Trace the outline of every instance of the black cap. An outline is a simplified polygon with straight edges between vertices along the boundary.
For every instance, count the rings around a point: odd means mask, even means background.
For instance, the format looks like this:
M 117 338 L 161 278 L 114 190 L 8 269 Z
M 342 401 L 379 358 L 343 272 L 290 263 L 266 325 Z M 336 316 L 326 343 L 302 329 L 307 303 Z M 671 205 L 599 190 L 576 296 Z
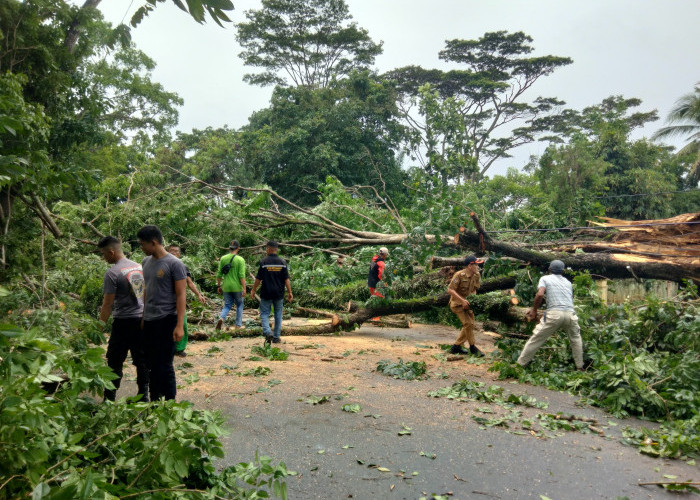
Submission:
M 232 240 L 229 246 L 229 249 L 238 249 L 240 246 L 239 242 L 236 240 Z
M 464 265 L 468 265 L 474 262 L 477 264 L 481 264 L 485 262 L 484 261 L 479 259 L 476 257 L 472 255 L 471 256 L 467 256 L 464 261 Z
M 279 246 L 278 242 L 274 241 L 275 240 L 271 240 L 267 242 L 266 246 L 272 248 L 278 248 Z

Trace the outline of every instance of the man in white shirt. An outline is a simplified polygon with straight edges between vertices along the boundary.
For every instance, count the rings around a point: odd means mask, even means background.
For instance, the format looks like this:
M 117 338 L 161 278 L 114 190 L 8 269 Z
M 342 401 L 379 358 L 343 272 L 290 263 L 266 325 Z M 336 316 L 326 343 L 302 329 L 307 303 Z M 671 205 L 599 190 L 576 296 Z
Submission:
M 528 321 L 534 321 L 537 317 L 537 311 L 542 302 L 546 298 L 547 308 L 541 321 L 535 328 L 532 335 L 525 345 L 517 361 L 518 364 L 524 367 L 532 360 L 536 352 L 547 340 L 550 336 L 560 329 L 564 329 L 568 335 L 576 367 L 579 370 L 583 370 L 583 350 L 578 321 L 573 302 L 573 288 L 571 284 L 562 274 L 565 269 L 565 264 L 560 260 L 553 260 L 549 267 L 550 274 L 540 278 L 533 306 L 526 315 Z

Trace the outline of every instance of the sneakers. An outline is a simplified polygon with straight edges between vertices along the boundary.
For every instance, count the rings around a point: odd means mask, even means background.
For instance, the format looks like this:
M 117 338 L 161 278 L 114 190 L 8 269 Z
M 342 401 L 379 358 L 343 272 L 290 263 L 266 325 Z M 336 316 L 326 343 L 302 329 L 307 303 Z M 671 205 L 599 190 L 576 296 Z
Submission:
M 265 335 L 264 340 L 264 345 L 267 345 L 272 343 L 273 341 L 273 337 Z
M 182 357 L 186 357 L 187 355 L 185 351 L 184 350 L 182 351 L 177 351 L 175 352 L 175 356 Z
M 468 354 L 471 352 L 464 349 L 463 346 L 459 345 L 452 345 L 450 349 L 450 354 Z
M 221 318 L 219 318 L 216 324 L 215 330 L 217 330 L 217 331 L 221 330 L 223 323 L 224 320 Z
M 469 349 L 469 352 L 473 355 L 479 357 L 484 357 L 484 353 L 477 348 L 476 346 L 472 345 L 471 345 Z
M 272 343 L 281 343 L 281 339 L 279 338 L 272 338 Z

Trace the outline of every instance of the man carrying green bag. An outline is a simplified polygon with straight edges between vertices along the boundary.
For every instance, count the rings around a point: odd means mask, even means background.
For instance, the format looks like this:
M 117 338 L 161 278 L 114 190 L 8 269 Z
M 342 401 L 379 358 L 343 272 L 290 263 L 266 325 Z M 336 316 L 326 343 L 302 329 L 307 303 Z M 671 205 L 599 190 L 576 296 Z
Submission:
M 235 324 L 236 328 L 242 328 L 244 300 L 246 293 L 246 282 L 245 278 L 246 266 L 244 259 L 238 255 L 240 245 L 237 240 L 232 240 L 229 246 L 229 253 L 220 258 L 217 274 L 217 292 L 224 295 L 224 306 L 220 314 L 216 324 L 216 330 L 220 330 L 229 312 L 235 304 L 236 308 L 236 319 Z

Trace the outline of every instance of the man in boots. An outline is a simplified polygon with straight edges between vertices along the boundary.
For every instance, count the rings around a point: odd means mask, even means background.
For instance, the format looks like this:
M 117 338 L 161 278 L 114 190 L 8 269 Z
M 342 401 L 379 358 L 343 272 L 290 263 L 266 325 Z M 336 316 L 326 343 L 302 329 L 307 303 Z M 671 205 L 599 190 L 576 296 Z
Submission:
M 450 296 L 449 306 L 452 312 L 456 314 L 462 323 L 462 328 L 458 337 L 454 344 L 450 349 L 450 354 L 472 354 L 478 356 L 483 356 L 483 353 L 475 346 L 474 325 L 474 314 L 470 307 L 467 297 L 475 293 L 480 286 L 481 279 L 478 265 L 484 262 L 478 259 L 474 256 L 468 256 L 465 260 L 466 268 L 455 273 L 448 287 L 448 292 Z M 464 349 L 465 342 L 469 342 L 469 351 Z
M 141 320 L 143 309 L 143 275 L 141 265 L 126 258 L 123 253 L 120 240 L 112 236 L 106 236 L 97 243 L 104 260 L 113 266 L 104 274 L 103 301 L 98 318 L 105 323 L 112 314 L 114 318 L 107 350 L 107 364 L 118 377 L 112 381 L 115 388 L 104 390 L 104 400 L 114 401 L 123 375 L 123 365 L 128 353 L 131 352 L 132 362 L 136 368 L 138 389 L 137 396 L 141 396 L 141 401 L 148 402 L 149 377 L 143 335 L 141 329 Z

